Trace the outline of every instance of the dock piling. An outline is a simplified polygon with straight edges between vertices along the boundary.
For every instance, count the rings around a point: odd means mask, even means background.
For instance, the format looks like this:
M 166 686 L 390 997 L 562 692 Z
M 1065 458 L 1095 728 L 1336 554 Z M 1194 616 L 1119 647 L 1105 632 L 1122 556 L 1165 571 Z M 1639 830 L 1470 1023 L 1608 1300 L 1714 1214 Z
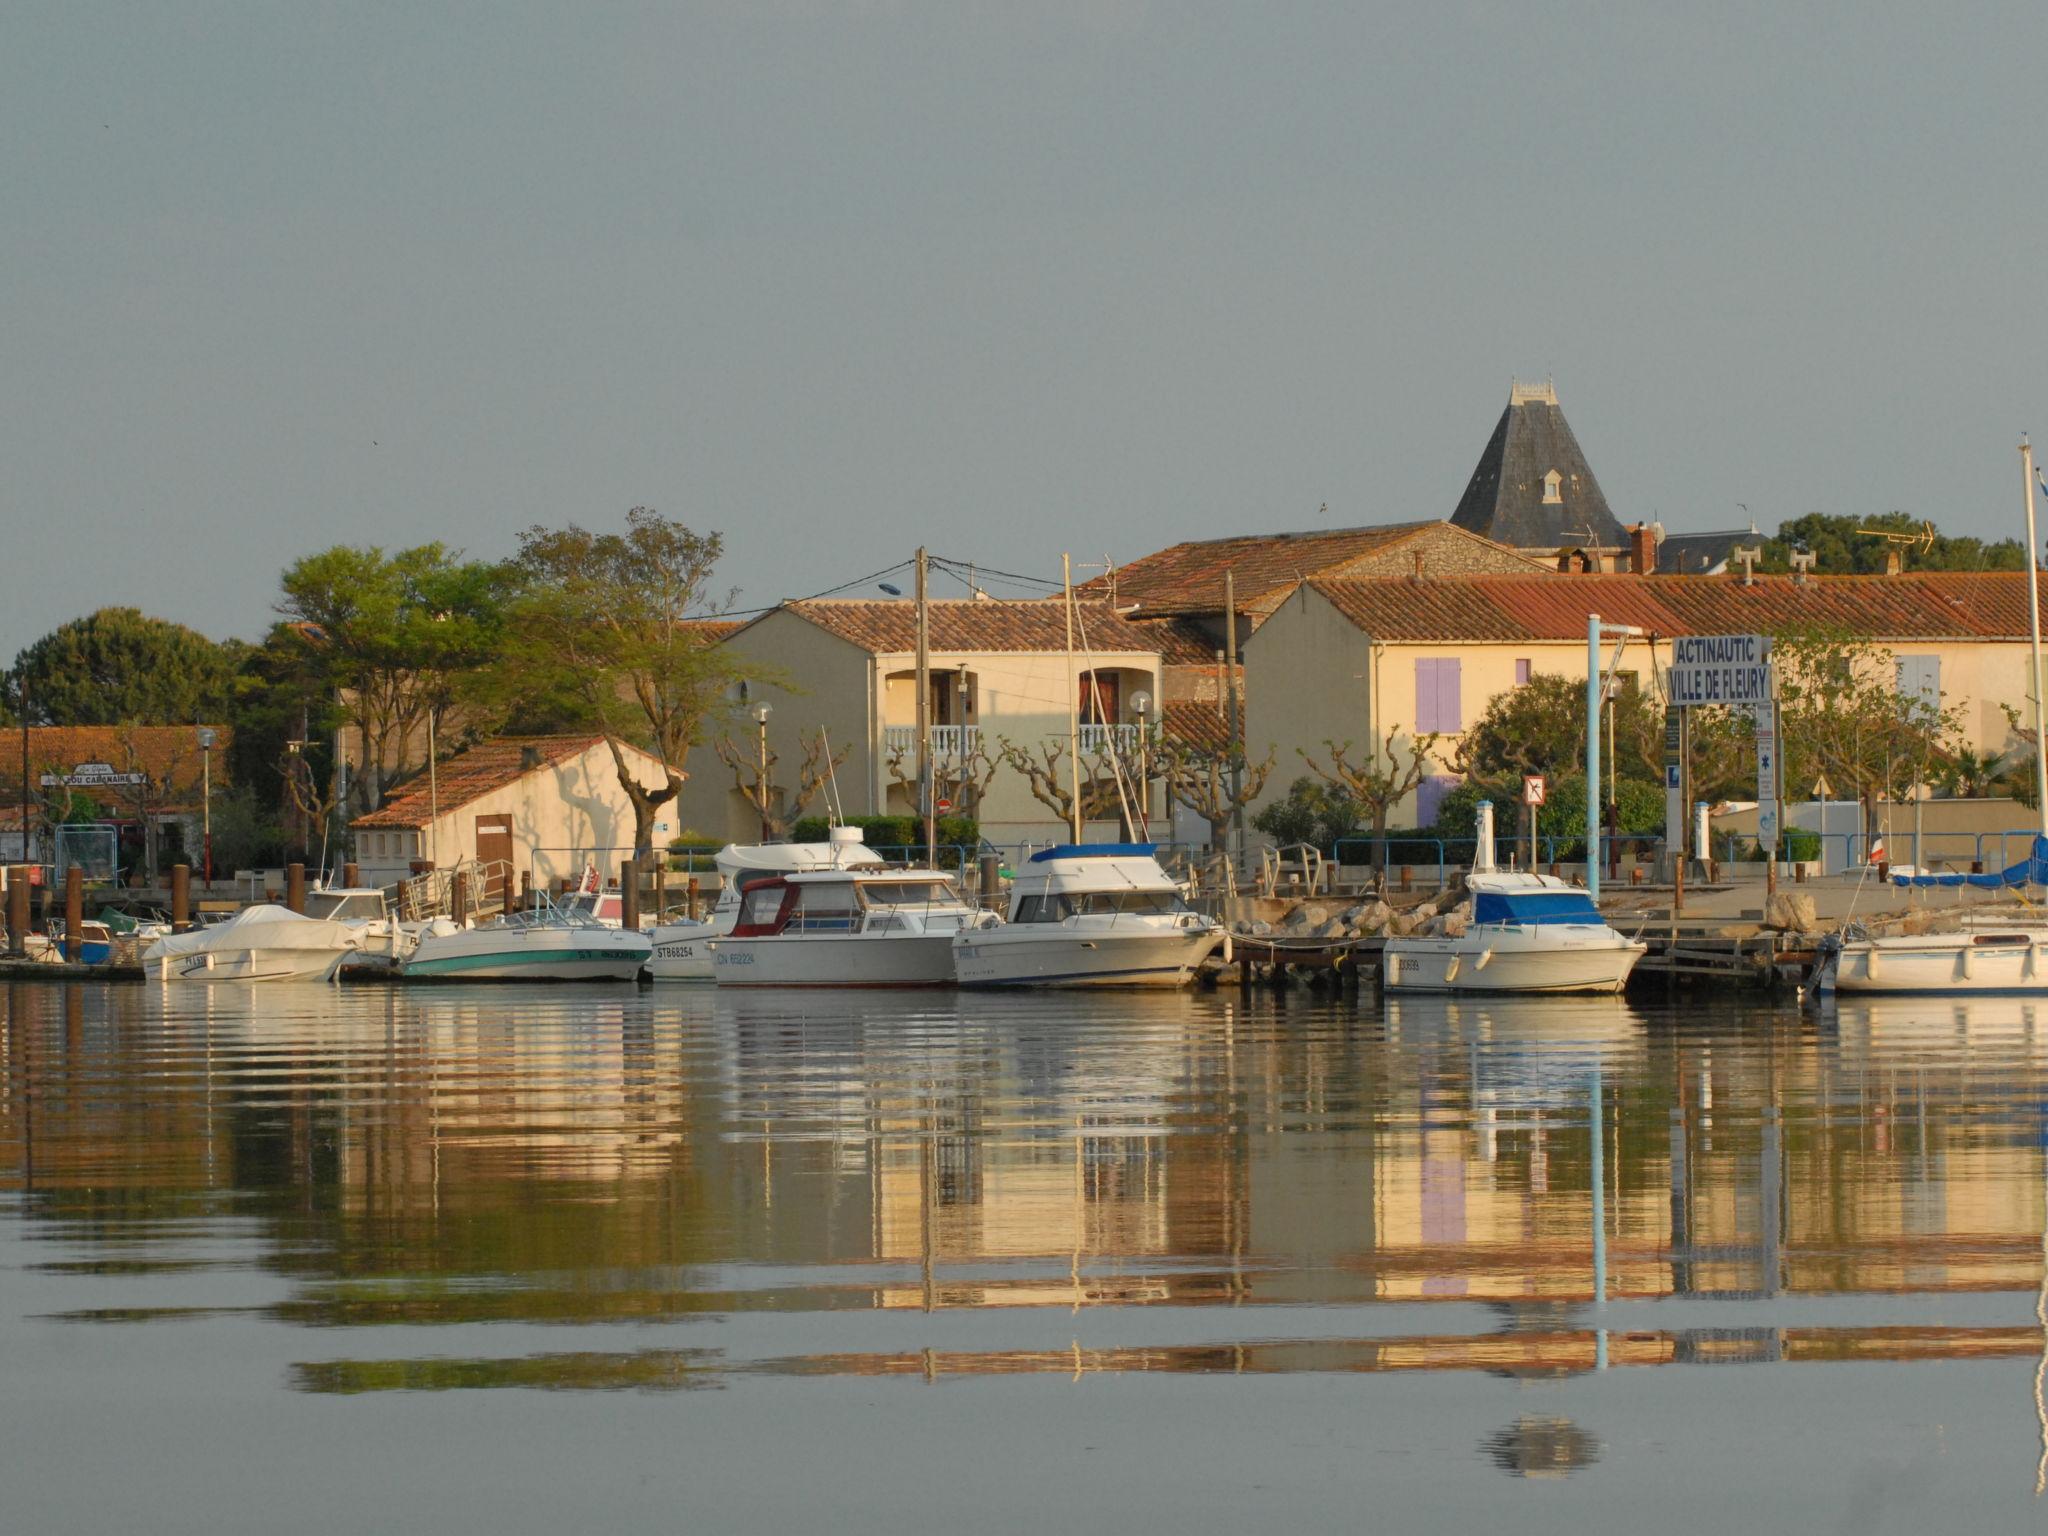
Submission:
M 65 959 L 77 963 L 82 952 L 83 898 L 82 870 L 75 864 L 65 871 Z
M 191 914 L 191 866 L 180 862 L 172 867 L 171 878 L 172 925 L 174 933 L 185 933 L 192 927 Z
M 637 931 L 640 925 L 640 893 L 638 863 L 633 858 L 621 861 L 620 885 L 621 889 L 621 926 L 628 932 Z
M 304 915 L 306 906 L 306 870 L 303 862 L 292 862 L 287 867 L 286 902 L 287 909 L 297 914 Z

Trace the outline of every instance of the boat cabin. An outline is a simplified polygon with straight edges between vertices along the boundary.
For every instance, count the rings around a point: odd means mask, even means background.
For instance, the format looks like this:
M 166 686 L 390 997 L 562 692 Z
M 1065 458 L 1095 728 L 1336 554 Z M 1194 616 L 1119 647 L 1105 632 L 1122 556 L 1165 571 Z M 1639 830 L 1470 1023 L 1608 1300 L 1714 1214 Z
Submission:
M 1156 845 L 1148 843 L 1060 845 L 1034 853 L 1013 882 L 1009 921 L 1013 923 L 1058 923 L 1077 916 L 1126 916 L 1171 917 L 1189 910 L 1180 889 L 1156 859 Z
M 795 873 L 748 882 L 742 894 L 740 915 L 731 935 L 736 938 L 780 936 L 921 933 L 958 930 L 976 916 L 942 873 L 913 870 L 878 871 L 872 874 L 833 870 Z
M 305 915 L 313 918 L 344 922 L 360 922 L 381 921 L 388 916 L 382 891 L 372 889 L 317 889 L 307 893 L 305 900 Z

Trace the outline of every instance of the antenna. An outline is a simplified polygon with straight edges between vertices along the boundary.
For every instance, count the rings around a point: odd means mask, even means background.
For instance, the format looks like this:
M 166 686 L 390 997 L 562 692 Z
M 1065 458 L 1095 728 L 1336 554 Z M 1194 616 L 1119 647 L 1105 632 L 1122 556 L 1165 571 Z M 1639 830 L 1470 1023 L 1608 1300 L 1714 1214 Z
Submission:
M 825 728 L 821 724 L 820 731 L 821 748 L 828 768 L 829 798 L 828 803 L 828 827 L 843 824 L 843 805 L 840 801 L 836 783 L 836 769 Z

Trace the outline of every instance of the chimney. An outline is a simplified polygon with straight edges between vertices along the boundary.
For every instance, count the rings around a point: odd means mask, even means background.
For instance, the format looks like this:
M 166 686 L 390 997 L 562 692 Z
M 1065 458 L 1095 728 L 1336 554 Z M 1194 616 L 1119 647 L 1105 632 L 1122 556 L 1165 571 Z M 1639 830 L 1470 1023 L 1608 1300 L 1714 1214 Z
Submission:
M 522 771 L 531 771 L 541 766 L 541 753 L 537 747 L 530 744 L 522 747 L 520 765 Z
M 1411 579 L 1415 584 L 1419 584 L 1423 581 L 1424 573 L 1424 556 L 1422 550 L 1416 550 L 1413 554 L 1413 570 Z
M 1642 522 L 1630 527 L 1627 532 L 1631 571 L 1639 575 L 1648 575 L 1655 570 L 1657 562 L 1657 540 L 1655 530 L 1649 522 Z

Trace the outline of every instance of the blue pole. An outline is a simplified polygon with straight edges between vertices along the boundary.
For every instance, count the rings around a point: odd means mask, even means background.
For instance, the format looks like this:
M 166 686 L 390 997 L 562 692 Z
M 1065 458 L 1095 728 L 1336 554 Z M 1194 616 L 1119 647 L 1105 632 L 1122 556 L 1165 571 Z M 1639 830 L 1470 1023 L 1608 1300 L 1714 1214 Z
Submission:
M 1587 691 L 1585 826 L 1586 834 L 1586 890 L 1593 901 L 1598 902 L 1600 891 L 1600 839 L 1601 817 L 1600 784 L 1600 730 L 1601 682 L 1600 650 L 1601 622 L 1597 612 L 1588 615 L 1588 668 Z

